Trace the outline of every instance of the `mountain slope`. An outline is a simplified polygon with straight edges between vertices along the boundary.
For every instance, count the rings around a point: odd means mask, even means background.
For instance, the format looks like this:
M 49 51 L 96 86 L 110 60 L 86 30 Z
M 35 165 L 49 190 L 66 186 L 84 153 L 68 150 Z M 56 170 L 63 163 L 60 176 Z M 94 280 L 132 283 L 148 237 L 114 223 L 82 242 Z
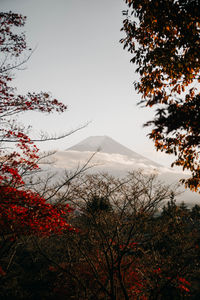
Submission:
M 95 152 L 98 151 L 91 160 L 89 164 L 92 168 L 86 171 L 90 173 L 106 172 L 112 175 L 122 177 L 126 176 L 130 172 L 140 169 L 144 173 L 148 175 L 153 173 L 158 175 L 158 179 L 164 183 L 173 185 L 179 182 L 180 178 L 185 178 L 189 175 L 183 173 L 182 171 L 176 171 L 170 168 L 167 168 L 154 162 L 131 150 L 107 136 L 92 136 L 69 148 L 64 151 L 59 151 L 52 155 L 50 163 L 43 163 L 43 168 L 53 172 L 57 172 L 60 178 L 64 177 L 65 170 L 73 172 L 85 165 Z M 193 193 L 188 190 L 177 198 L 178 201 L 184 201 L 190 204 L 199 202 L 199 194 Z M 183 185 L 180 190 L 185 191 Z M 55 179 L 55 174 L 53 178 Z
M 160 167 L 162 166 L 158 164 L 133 151 L 117 142 L 111 138 L 107 136 L 92 136 L 85 139 L 79 143 L 67 149 L 66 151 L 78 151 L 82 152 L 86 151 L 95 152 L 97 151 L 102 153 L 115 154 L 122 155 L 127 157 L 131 160 L 132 159 L 139 161 L 137 162 L 142 162 L 148 165 L 152 165 L 156 167 Z

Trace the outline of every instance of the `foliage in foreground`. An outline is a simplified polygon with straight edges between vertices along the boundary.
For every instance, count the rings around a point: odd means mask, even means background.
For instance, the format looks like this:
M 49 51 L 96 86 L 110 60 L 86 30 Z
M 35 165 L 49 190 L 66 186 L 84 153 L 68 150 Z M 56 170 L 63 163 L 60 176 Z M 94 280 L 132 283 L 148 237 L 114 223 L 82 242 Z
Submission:
M 176 158 L 173 164 L 180 166 L 191 171 L 191 178 L 181 181 L 185 182 L 185 186 L 194 191 L 199 190 L 200 184 L 200 174 L 199 155 L 200 133 L 199 129 L 200 117 L 200 95 L 198 86 L 200 81 L 200 2 L 195 0 L 164 0 L 160 1 L 156 0 L 125 0 L 128 6 L 128 10 L 123 13 L 127 15 L 124 21 L 122 30 L 125 32 L 125 37 L 121 41 L 126 49 L 131 53 L 132 57 L 131 62 L 137 65 L 136 71 L 140 75 L 139 79 L 135 84 L 135 88 L 142 97 L 141 103 L 148 107 L 156 108 L 155 118 L 144 125 L 153 127 L 149 136 L 153 141 L 156 149 L 169 154 L 174 154 Z
M 49 203 L 38 193 L 32 191 L 26 186 L 24 178 L 38 170 L 39 150 L 27 134 L 28 128 L 20 124 L 17 119 L 18 115 L 30 111 L 36 111 L 44 113 L 57 112 L 64 112 L 67 107 L 63 104 L 52 98 L 49 94 L 44 92 L 36 93 L 29 93 L 25 95 L 18 94 L 12 83 L 14 76 L 13 72 L 25 63 L 29 56 L 23 57 L 24 51 L 28 51 L 25 36 L 19 29 L 24 26 L 26 18 L 19 14 L 8 12 L 0 13 L 0 259 L 3 261 L 9 254 L 11 249 L 15 249 L 18 240 L 21 236 L 34 234 L 35 235 L 48 235 L 53 233 L 57 234 L 73 228 L 67 223 L 66 216 L 69 211 L 68 205 L 53 205 Z M 1 274 L 4 274 L 9 268 L 12 261 L 12 256 L 6 264 L 0 265 Z
M 27 111 L 37 111 L 45 113 L 49 113 L 54 111 L 63 112 L 68 108 L 63 104 L 52 98 L 49 94 L 44 92 L 38 93 L 29 93 L 26 95 L 20 95 L 12 85 L 12 81 L 14 77 L 13 72 L 26 62 L 27 57 L 23 58 L 24 51 L 28 51 L 24 33 L 17 32 L 19 28 L 24 26 L 26 18 L 19 14 L 10 12 L 6 13 L 0 12 L 0 53 L 1 57 L 0 74 L 0 172 L 0 189 L 1 193 L 0 198 L 1 237 L 13 233 L 13 237 L 17 235 L 21 228 L 21 234 L 25 229 L 28 233 L 33 226 L 35 232 L 41 232 L 40 227 L 44 231 L 48 232 L 47 227 L 52 231 L 61 229 L 61 221 L 59 225 L 55 220 L 62 219 L 62 214 L 65 214 L 64 210 L 59 213 L 59 207 L 55 208 L 49 204 L 45 203 L 45 199 L 27 189 L 23 177 L 31 172 L 38 169 L 38 149 L 34 143 L 26 133 L 27 129 L 17 122 L 17 116 Z M 63 226 L 66 221 L 63 219 Z
M 169 189 L 156 182 L 154 177 L 134 173 L 123 179 L 118 179 L 105 175 L 93 175 L 85 176 L 68 186 L 68 197 L 64 200 L 69 202 L 75 209 L 70 221 L 73 226 L 77 228 L 77 232 L 67 232 L 62 235 L 52 235 L 45 238 L 31 237 L 21 240 L 16 249 L 15 255 L 8 271 L 1 276 L 1 296 L 9 295 L 10 299 L 17 297 L 23 299 L 101 299 L 198 299 L 200 292 L 199 288 L 200 276 L 199 268 L 200 214 L 200 207 L 196 206 L 190 210 L 183 205 L 177 206 Z M 164 199 L 170 201 L 158 213 L 157 209 Z M 3 261 L 6 265 L 9 257 Z
M 0 119 L 1 123 L 0 134 L 0 243 L 0 299 L 111 299 L 115 300 L 128 299 L 181 299 L 186 298 L 199 299 L 199 286 L 200 276 L 199 272 L 200 210 L 199 205 L 190 210 L 183 205 L 178 208 L 173 200 L 173 195 L 169 188 L 155 182 L 154 176 L 148 177 L 142 174 L 134 173 L 123 179 L 118 179 L 105 175 L 96 175 L 86 176 L 58 187 L 52 194 L 57 196 L 57 205 L 48 204 L 44 197 L 28 189 L 23 180 L 24 176 L 37 169 L 38 149 L 28 136 L 25 128 L 19 125 L 14 117 L 20 113 L 33 110 L 49 113 L 54 110 L 61 112 L 67 108 L 46 93 L 18 95 L 9 83 L 12 79 L 11 72 L 24 62 L 17 60 L 12 64 L 10 59 L 18 59 L 26 47 L 24 34 L 15 34 L 15 29 L 24 25 L 25 17 L 11 13 L 0 13 L 1 36 L 0 41 L 0 52 L 3 56 L 0 72 Z M 171 199 L 165 208 L 164 207 L 160 216 L 155 217 L 155 213 L 162 201 Z M 68 204 L 74 207 L 74 213 L 70 219 Z M 69 222 L 78 230 L 69 232 Z M 7 152 L 7 145 L 16 145 L 13 149 Z M 144 6 L 150 1 L 143 1 Z

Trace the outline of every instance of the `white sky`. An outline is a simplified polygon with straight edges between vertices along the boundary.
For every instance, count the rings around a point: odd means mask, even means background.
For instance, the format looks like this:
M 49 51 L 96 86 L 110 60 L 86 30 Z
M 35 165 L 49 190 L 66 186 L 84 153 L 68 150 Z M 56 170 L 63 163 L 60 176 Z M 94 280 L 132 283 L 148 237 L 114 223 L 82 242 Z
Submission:
M 134 66 L 129 63 L 131 56 L 123 48 L 119 41 L 124 36 L 120 30 L 123 21 L 122 10 L 127 8 L 122 0 L 0 0 L 1 10 L 17 12 L 27 16 L 27 23 L 23 29 L 26 33 L 29 46 L 36 49 L 26 65 L 26 69 L 16 73 L 15 83 L 19 92 L 36 91 L 50 91 L 54 97 L 68 105 L 68 111 L 60 115 L 55 113 L 49 116 L 35 113 L 24 114 L 22 119 L 24 123 L 33 125 L 36 134 L 41 130 L 59 134 L 75 128 L 87 122 L 92 121 L 86 128 L 60 141 L 40 144 L 40 149 L 57 149 L 64 150 L 89 136 L 96 135 L 107 135 L 138 153 L 164 165 L 169 166 L 170 157 L 164 154 L 157 153 L 154 149 L 153 143 L 146 137 L 147 129 L 142 129 L 142 124 L 152 117 L 152 112 L 147 109 L 138 108 L 136 104 L 140 98 L 136 93 L 132 84 L 136 77 Z

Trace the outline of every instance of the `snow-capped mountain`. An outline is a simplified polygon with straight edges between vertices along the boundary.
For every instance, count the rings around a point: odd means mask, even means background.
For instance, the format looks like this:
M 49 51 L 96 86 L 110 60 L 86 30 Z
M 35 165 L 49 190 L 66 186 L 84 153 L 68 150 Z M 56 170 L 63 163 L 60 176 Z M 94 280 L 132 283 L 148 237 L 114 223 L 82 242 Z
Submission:
M 97 152 L 111 154 L 116 154 L 128 157 L 130 160 L 133 159 L 137 160 L 138 162 L 142 162 L 148 165 L 154 166 L 156 167 L 160 167 L 162 166 L 158 164 L 133 151 L 119 143 L 107 136 L 92 136 L 85 139 L 79 143 L 67 149 L 66 151 L 79 151 L 83 152 L 86 151 L 93 152 Z
M 75 169 L 79 164 L 79 166 L 83 165 L 93 156 L 92 160 L 90 161 L 90 165 L 95 165 L 92 171 L 96 172 L 100 171 L 104 172 L 108 172 L 113 175 L 120 176 L 124 176 L 127 172 L 138 169 L 141 169 L 148 172 L 152 172 L 158 169 L 165 168 L 158 164 L 131 150 L 117 142 L 111 138 L 107 136 L 92 136 L 85 139 L 79 143 L 69 148 L 64 151 L 59 151 L 53 156 L 54 160 L 53 164 L 55 168 Z
M 126 176 L 128 172 L 140 169 L 146 174 L 156 173 L 159 179 L 166 184 L 174 184 L 178 183 L 180 179 L 188 176 L 180 170 L 179 172 L 158 164 L 131 150 L 107 136 L 92 136 L 85 139 L 79 143 L 63 151 L 56 152 L 51 158 L 51 164 L 49 164 L 49 168 L 54 171 L 58 170 L 58 174 L 62 174 L 62 170 L 72 171 L 85 165 L 88 160 L 90 160 L 89 165 L 91 167 L 88 172 L 92 173 L 99 172 L 107 172 L 115 176 Z M 191 192 L 187 190 L 184 194 L 179 197 L 180 201 L 184 201 L 188 203 L 188 200 L 193 203 L 199 201 L 199 195 Z M 180 188 L 184 192 L 184 187 Z

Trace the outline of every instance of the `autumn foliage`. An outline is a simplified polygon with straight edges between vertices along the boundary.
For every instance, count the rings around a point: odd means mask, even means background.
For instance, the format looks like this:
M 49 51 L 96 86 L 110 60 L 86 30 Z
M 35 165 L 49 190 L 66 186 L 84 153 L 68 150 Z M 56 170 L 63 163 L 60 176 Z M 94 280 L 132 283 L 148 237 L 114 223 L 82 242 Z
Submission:
M 1 56 L 0 77 L 0 180 L 0 233 L 1 239 L 15 239 L 20 236 L 33 234 L 38 235 L 45 235 L 53 233 L 60 233 L 67 229 L 72 229 L 66 220 L 66 215 L 70 210 L 68 206 L 64 205 L 57 206 L 48 203 L 38 194 L 27 189 L 22 176 L 39 168 L 37 162 L 39 158 L 37 147 L 27 134 L 26 128 L 17 123 L 16 116 L 27 111 L 36 111 L 49 113 L 54 111 L 61 112 L 66 111 L 66 106 L 54 99 L 47 93 L 42 92 L 38 93 L 29 93 L 26 95 L 20 95 L 12 85 L 13 77 L 13 72 L 27 60 L 21 55 L 27 51 L 27 47 L 24 33 L 18 32 L 19 28 L 24 26 L 26 18 L 19 14 L 10 13 L 0 13 L 0 52 Z
M 52 195 L 57 195 L 57 202 L 53 204 L 44 197 L 45 193 L 36 192 L 27 185 L 26 177 L 38 170 L 39 151 L 33 140 L 29 137 L 28 129 L 17 122 L 17 115 L 29 111 L 38 111 L 43 113 L 60 112 L 66 111 L 66 106 L 46 93 L 42 92 L 19 95 L 13 85 L 13 73 L 30 57 L 21 55 L 28 52 L 24 34 L 19 32 L 24 25 L 26 18 L 17 13 L 0 13 L 0 135 L 0 299 L 93 299 L 97 300 L 110 299 L 114 300 L 129 299 L 180 299 L 199 296 L 199 282 L 200 278 L 199 263 L 200 252 L 199 243 L 200 208 L 196 206 L 190 212 L 184 205 L 177 207 L 174 201 L 175 191 L 157 181 L 155 175 L 148 176 L 140 172 L 131 173 L 125 178 L 117 178 L 104 174 L 83 175 L 79 177 L 72 175 L 73 181 L 66 180 L 67 184 L 60 184 L 57 190 L 51 186 Z M 126 1 L 142 24 L 131 22 L 129 16 L 124 22 L 124 29 L 128 36 L 123 41 L 135 55 L 133 59 L 139 66 L 137 71 L 141 74 L 141 82 L 136 84 L 138 91 L 143 93 L 143 100 L 149 107 L 157 103 L 164 105 L 164 111 L 159 110 L 159 117 L 150 123 L 155 125 L 151 137 L 155 142 L 157 149 L 177 152 L 181 165 L 194 171 L 192 181 L 185 182 L 193 189 L 199 188 L 198 171 L 195 162 L 197 152 L 193 149 L 197 144 L 198 133 L 195 114 L 190 109 L 198 112 L 198 97 L 194 88 L 185 95 L 185 100 L 175 100 L 174 95 L 181 92 L 193 82 L 193 75 L 198 75 L 198 63 L 196 58 L 190 64 L 190 51 L 197 46 L 188 43 L 188 50 L 184 52 L 184 34 L 181 30 L 183 23 L 185 30 L 191 30 L 196 34 L 197 25 L 192 24 L 193 17 L 197 14 L 196 10 L 190 12 L 186 1 L 179 7 L 177 1 L 137 1 Z M 169 20 L 167 27 L 165 15 L 161 18 L 159 11 L 161 4 L 165 12 L 170 9 Z M 180 25 L 171 9 L 175 7 L 180 9 Z M 160 214 L 156 216 L 159 207 L 166 199 L 171 201 L 160 210 Z M 171 140 L 163 134 L 167 126 L 171 126 L 169 131 Z M 179 44 L 182 52 L 177 56 L 175 49 Z M 157 51 L 154 46 L 162 48 L 168 47 L 166 51 Z M 179 134 L 183 127 L 185 136 L 180 139 Z M 188 15 L 187 23 L 184 23 L 185 10 Z M 174 64 L 168 58 L 169 50 Z M 70 225 L 68 221 L 70 211 L 74 212 L 70 217 Z M 186 113 L 187 117 L 183 126 L 183 118 Z M 188 65 L 184 70 L 187 56 Z M 134 37 L 137 42 L 135 47 L 133 41 Z M 190 160 L 189 151 L 193 151 Z M 173 25 L 173 30 L 167 28 Z M 158 22 L 164 26 L 157 26 Z M 170 17 L 174 16 L 173 23 Z M 178 122 L 172 122 L 176 118 Z M 189 161 L 187 166 L 186 157 Z
M 140 78 L 135 84 L 135 89 L 142 95 L 141 103 L 149 107 L 156 107 L 157 109 L 153 120 L 149 121 L 144 125 L 153 127 L 149 136 L 154 142 L 156 149 L 169 154 L 173 154 L 177 157 L 172 165 L 176 165 L 191 171 L 191 177 L 187 180 L 182 180 L 188 188 L 196 192 L 200 186 L 200 172 L 199 155 L 200 133 L 199 129 L 200 117 L 200 96 L 199 92 L 200 72 L 200 59 L 199 55 L 200 45 L 200 8 L 199 1 L 191 0 L 192 1 L 184 0 L 180 1 L 170 0 L 154 1 L 146 0 L 126 0 L 128 7 L 122 29 L 125 33 L 125 37 L 121 41 L 126 49 L 133 55 L 131 62 L 137 65 L 136 72 L 139 73 Z
M 193 226 L 189 210 L 177 207 L 172 200 L 159 217 L 154 217 L 154 210 L 161 201 L 170 197 L 170 190 L 160 186 L 153 177 L 149 178 L 140 174 L 135 173 L 122 179 L 112 177 L 107 174 L 99 175 L 100 174 L 86 176 L 71 187 L 73 191 L 72 203 L 78 207 L 80 214 L 73 218 L 72 222 L 79 230 L 77 235 L 69 235 L 57 244 L 56 253 L 60 252 L 60 261 L 55 259 L 50 261 L 49 271 L 54 278 L 53 291 L 57 297 L 72 299 L 110 299 L 114 300 L 129 299 L 180 299 L 190 297 L 194 293 L 192 277 L 194 273 L 198 279 L 198 261 L 199 257 L 198 238 L 199 234 Z M 47 257 L 53 257 L 53 251 L 47 247 L 42 249 Z M 156 198 L 160 192 L 160 199 Z

